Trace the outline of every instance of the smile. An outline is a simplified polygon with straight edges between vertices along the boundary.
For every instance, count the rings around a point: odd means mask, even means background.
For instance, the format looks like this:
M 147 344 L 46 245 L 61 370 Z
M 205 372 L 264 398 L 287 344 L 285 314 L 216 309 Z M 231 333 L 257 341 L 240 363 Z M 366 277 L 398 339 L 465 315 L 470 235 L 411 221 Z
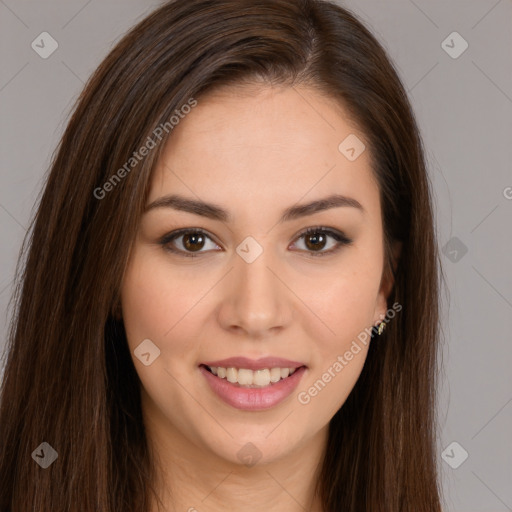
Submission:
M 199 369 L 206 380 L 213 393 L 224 402 L 237 409 L 252 411 L 265 410 L 276 406 L 290 396 L 298 385 L 307 368 L 300 363 L 281 360 L 262 360 L 258 362 L 247 360 L 243 358 L 238 358 L 241 363 L 239 367 L 235 366 L 233 360 L 224 360 L 229 363 L 224 366 L 209 364 L 200 364 Z M 247 368 L 243 366 L 252 366 L 253 368 Z M 290 366 L 284 366 L 284 362 Z M 280 363 L 282 366 L 275 366 Z
M 296 371 L 296 368 L 282 368 L 278 367 L 270 368 L 266 368 L 254 371 L 250 369 L 239 369 L 231 367 L 227 368 L 221 367 L 213 367 L 207 366 L 210 372 L 219 378 L 224 379 L 233 384 L 237 384 L 243 387 L 254 388 L 259 388 L 268 386 L 288 377 Z

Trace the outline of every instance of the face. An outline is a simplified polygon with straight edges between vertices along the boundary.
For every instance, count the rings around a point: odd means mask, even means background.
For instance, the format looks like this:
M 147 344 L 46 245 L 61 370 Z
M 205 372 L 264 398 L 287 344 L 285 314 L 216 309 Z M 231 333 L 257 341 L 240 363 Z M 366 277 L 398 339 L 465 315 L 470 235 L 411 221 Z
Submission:
M 257 89 L 224 89 L 199 99 L 196 107 L 175 127 L 153 175 L 149 197 L 122 284 L 122 312 L 132 358 L 141 381 L 144 419 L 161 439 L 199 448 L 203 455 L 238 464 L 249 461 L 270 462 L 298 453 L 326 432 L 329 421 L 345 401 L 360 375 L 369 347 L 369 337 L 363 333 L 385 316 L 390 283 L 382 280 L 384 261 L 382 221 L 378 187 L 371 172 L 369 152 L 360 145 L 366 138 L 350 122 L 339 105 L 307 88 L 273 88 L 262 86 Z

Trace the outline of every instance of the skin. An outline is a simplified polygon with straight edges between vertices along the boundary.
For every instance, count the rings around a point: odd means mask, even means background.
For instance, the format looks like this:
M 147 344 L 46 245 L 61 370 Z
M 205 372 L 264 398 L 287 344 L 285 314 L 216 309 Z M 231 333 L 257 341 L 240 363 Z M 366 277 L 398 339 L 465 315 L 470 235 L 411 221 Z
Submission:
M 122 312 L 134 364 L 142 383 L 142 403 L 148 440 L 162 469 L 155 485 L 167 510 L 194 511 L 286 511 L 321 510 L 313 490 L 326 442 L 328 423 L 346 399 L 360 375 L 369 347 L 361 344 L 362 350 L 306 405 L 299 403 L 297 394 L 310 388 L 349 348 L 359 333 L 381 321 L 388 308 L 386 300 L 393 284 L 383 278 L 384 259 L 383 234 L 379 190 L 371 169 L 368 149 L 351 163 L 337 148 L 350 133 L 365 140 L 338 104 L 310 88 L 259 86 L 223 89 L 198 99 L 198 104 L 174 129 L 152 178 L 148 204 L 170 193 L 217 204 L 233 216 L 228 223 L 163 206 L 144 213 L 122 284 Z M 308 368 L 295 392 L 275 407 L 264 411 L 241 411 L 226 404 L 211 391 L 198 366 L 201 362 L 234 356 L 259 357 L 276 356 L 303 362 Z M 364 207 L 364 213 L 353 207 L 337 207 L 279 224 L 278 220 L 285 208 L 323 198 L 335 192 L 356 199 Z M 195 259 L 170 252 L 158 242 L 165 235 L 180 228 L 202 228 L 209 236 Z M 307 237 L 298 238 L 306 228 L 320 226 L 340 231 L 354 242 L 328 255 L 312 257 L 315 247 L 324 252 L 338 244 L 331 236 L 312 249 L 306 245 Z M 248 235 L 254 238 L 264 251 L 253 263 L 246 263 L 235 250 Z M 132 353 L 144 339 L 149 339 L 160 349 L 160 355 L 147 367 Z M 250 441 L 262 455 L 256 465 L 247 468 L 238 458 L 236 453 Z M 184 236 L 168 244 L 184 251 Z

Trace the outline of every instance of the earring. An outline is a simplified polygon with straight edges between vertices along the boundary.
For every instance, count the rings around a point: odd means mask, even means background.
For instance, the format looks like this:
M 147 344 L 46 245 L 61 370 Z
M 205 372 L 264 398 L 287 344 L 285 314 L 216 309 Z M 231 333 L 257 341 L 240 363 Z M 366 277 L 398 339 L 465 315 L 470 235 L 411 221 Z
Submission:
M 383 320 L 379 325 L 378 323 L 378 335 L 380 336 L 384 330 L 386 326 L 386 324 Z

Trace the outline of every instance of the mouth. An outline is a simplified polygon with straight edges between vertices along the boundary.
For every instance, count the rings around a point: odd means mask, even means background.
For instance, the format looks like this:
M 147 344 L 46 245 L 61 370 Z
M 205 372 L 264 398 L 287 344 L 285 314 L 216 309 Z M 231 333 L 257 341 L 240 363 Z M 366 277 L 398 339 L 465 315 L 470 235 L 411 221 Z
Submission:
M 231 359 L 200 364 L 199 369 L 214 394 L 223 401 L 234 408 L 251 411 L 265 410 L 274 407 L 290 396 L 299 383 L 307 369 L 306 365 L 292 361 L 274 358 L 267 358 L 256 361 L 244 358 L 231 358 Z
M 297 367 L 280 367 L 264 368 L 253 370 L 246 368 L 225 367 L 204 365 L 199 365 L 204 368 L 213 375 L 220 379 L 224 379 L 228 382 L 235 386 L 247 388 L 263 388 L 277 383 L 293 375 L 295 371 L 301 368 L 305 368 L 304 365 Z

